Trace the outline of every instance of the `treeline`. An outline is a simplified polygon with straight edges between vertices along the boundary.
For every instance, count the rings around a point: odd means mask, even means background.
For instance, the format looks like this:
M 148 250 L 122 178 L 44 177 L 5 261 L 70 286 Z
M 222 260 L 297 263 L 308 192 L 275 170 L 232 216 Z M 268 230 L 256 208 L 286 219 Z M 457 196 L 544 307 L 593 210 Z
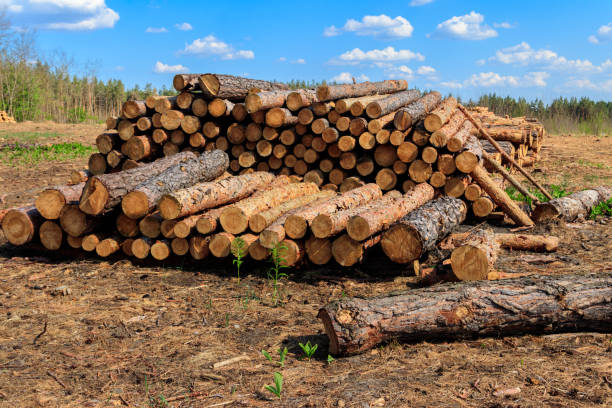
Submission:
M 548 131 L 554 133 L 579 133 L 601 135 L 612 135 L 612 101 L 594 101 L 586 97 L 578 98 L 556 98 L 550 104 L 546 104 L 541 100 L 528 101 L 524 98 L 502 97 L 495 94 L 486 94 L 475 101 L 469 100 L 469 105 L 485 106 L 498 115 L 507 115 L 511 117 L 524 116 L 537 118 L 543 123 Z

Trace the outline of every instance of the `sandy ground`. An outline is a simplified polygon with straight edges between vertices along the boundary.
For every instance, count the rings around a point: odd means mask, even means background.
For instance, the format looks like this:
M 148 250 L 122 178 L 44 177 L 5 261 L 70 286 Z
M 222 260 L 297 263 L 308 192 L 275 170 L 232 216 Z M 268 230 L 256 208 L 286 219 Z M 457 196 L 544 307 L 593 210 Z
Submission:
M 264 266 L 244 263 L 240 281 L 230 262 L 185 263 L 176 259 L 164 265 L 137 264 L 121 259 L 100 259 L 76 253 L 53 253 L 19 250 L 8 245 L 0 233 L 0 407 L 100 407 L 113 406 L 146 407 L 374 407 L 573 407 L 612 406 L 612 335 L 592 333 L 518 336 L 409 344 L 390 343 L 358 356 L 327 361 L 327 340 L 316 314 L 321 305 L 344 296 L 367 296 L 412 287 L 415 279 L 410 269 L 381 266 L 382 256 L 374 252 L 367 263 L 344 272 L 328 268 L 289 270 L 289 278 L 281 282 L 281 302 L 275 306 Z M 557 234 L 563 243 L 557 254 L 548 255 L 544 264 L 535 264 L 528 254 L 503 252 L 496 267 L 509 272 L 574 273 L 612 273 L 612 219 L 593 222 L 539 226 L 536 232 Z M 547 139 L 534 174 L 545 184 L 562 184 L 569 191 L 612 182 L 612 138 L 556 136 Z M 81 162 L 44 163 L 33 168 L 0 166 L 0 208 L 29 203 L 44 186 L 64 183 L 71 169 L 85 167 L 85 158 Z M 59 132 L 52 140 L 92 142 L 103 127 L 28 123 L 0 126 L 0 137 L 8 132 Z M 280 371 L 285 379 L 281 402 L 262 387 L 273 382 L 273 372 Z M 262 357 L 261 349 L 268 350 L 276 359 L 276 349 L 287 346 L 290 352 L 282 369 Z M 308 340 L 320 346 L 312 361 L 304 360 L 297 344 Z M 493 392 L 518 387 L 521 391 L 509 397 L 496 397 Z M 215 369 L 213 364 L 242 355 L 242 360 Z

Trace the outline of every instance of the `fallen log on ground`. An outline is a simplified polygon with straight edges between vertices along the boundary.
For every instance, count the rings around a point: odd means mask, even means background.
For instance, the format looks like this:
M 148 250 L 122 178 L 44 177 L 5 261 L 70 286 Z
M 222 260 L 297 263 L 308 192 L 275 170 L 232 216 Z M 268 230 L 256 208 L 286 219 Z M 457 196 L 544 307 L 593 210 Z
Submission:
M 519 250 L 539 252 L 553 252 L 557 250 L 559 245 L 559 238 L 555 236 L 545 235 L 540 235 L 513 233 L 495 233 L 495 239 L 499 245 L 503 248 L 514 250 Z M 461 244 L 461 241 L 465 240 L 472 232 L 466 232 L 464 233 L 455 233 L 448 236 L 444 241 L 440 243 L 440 248 L 450 250 L 455 248 Z
M 589 331 L 612 332 L 612 274 L 592 275 L 531 276 L 516 279 L 450 284 L 379 296 L 367 299 L 349 298 L 333 302 L 320 309 L 318 317 L 322 320 L 326 333 L 330 340 L 329 353 L 336 355 L 348 355 L 361 353 L 381 343 L 396 339 L 403 341 L 421 341 L 435 339 L 470 338 L 476 336 L 489 336 L 512 335 L 524 333 L 540 333 Z
M 541 222 L 556 219 L 563 219 L 567 221 L 572 221 L 580 217 L 584 218 L 588 217 L 593 207 L 612 198 L 612 187 L 601 186 L 593 189 L 589 189 L 574 193 L 568 196 L 554 199 L 542 204 L 537 205 L 533 212 L 533 217 L 536 222 Z
M 9 209 L 3 217 L 1 227 L 6 238 L 12 245 L 22 245 L 31 241 L 36 235 L 38 228 L 43 222 L 44 220 L 34 205 L 25 207 Z
M 494 265 L 497 259 L 497 253 L 499 249 L 499 245 L 495 238 L 495 234 L 490 229 L 481 229 L 474 232 L 465 237 L 458 247 L 453 250 L 450 257 L 452 270 L 456 278 L 461 281 L 476 280 L 482 280 L 487 278 L 489 272 L 493 270 Z

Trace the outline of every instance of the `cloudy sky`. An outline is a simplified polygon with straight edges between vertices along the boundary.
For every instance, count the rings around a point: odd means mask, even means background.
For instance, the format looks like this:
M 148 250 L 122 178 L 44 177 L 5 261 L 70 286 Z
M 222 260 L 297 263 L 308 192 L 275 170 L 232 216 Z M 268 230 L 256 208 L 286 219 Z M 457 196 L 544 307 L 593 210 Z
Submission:
M 553 3 L 546 1 L 459 1 L 453 0 L 353 1 L 275 1 L 255 2 L 238 0 L 222 2 L 165 0 L 0 0 L 15 30 L 32 28 L 37 31 L 38 45 L 43 54 L 62 50 L 82 65 L 96 63 L 100 78 L 120 78 L 129 85 L 150 83 L 171 85 L 172 74 L 179 72 L 220 72 L 265 79 L 288 80 L 292 79 L 349 81 L 405 78 L 411 85 L 471 97 L 490 92 L 550 100 L 557 96 L 585 96 L 609 100 L 612 93 L 612 1 L 585 0 L 581 2 L 562 0 Z

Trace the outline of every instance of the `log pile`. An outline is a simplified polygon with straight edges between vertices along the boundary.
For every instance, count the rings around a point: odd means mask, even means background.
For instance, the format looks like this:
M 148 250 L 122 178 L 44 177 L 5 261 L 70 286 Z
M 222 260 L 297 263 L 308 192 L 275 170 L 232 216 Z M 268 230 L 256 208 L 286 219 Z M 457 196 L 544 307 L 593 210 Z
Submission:
M 532 167 L 540 158 L 539 154 L 546 134 L 545 128 L 537 119 L 525 117 L 501 117 L 496 115 L 485 107 L 474 107 L 470 109 L 473 116 L 479 120 L 483 126 L 496 141 L 503 142 L 504 149 L 521 167 L 528 168 Z M 489 143 L 483 143 L 483 149 L 493 156 L 496 161 L 504 165 L 508 164 L 497 151 L 492 148 Z M 477 137 L 484 139 L 478 132 L 473 132 Z M 488 171 L 494 171 L 489 166 Z
M 16 123 L 15 119 L 11 116 L 5 111 L 0 111 L 0 123 Z

